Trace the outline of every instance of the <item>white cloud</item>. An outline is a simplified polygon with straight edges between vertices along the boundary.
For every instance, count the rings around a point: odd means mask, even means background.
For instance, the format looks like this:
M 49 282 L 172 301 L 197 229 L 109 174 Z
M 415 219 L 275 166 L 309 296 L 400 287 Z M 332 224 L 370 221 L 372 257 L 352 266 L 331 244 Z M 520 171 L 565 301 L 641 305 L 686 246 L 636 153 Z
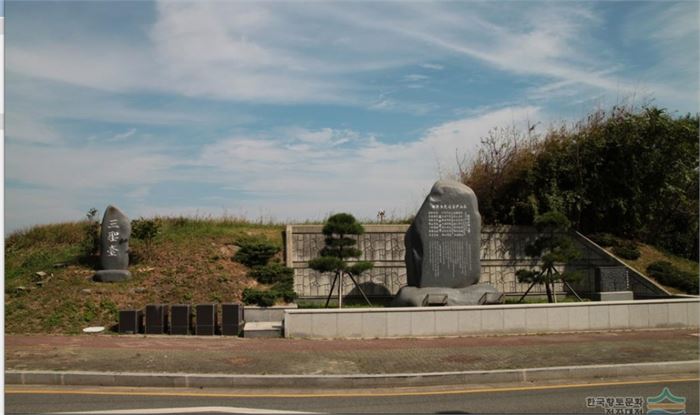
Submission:
M 70 84 L 114 92 L 128 90 L 135 90 L 149 87 L 157 71 L 146 49 L 112 42 L 94 40 L 87 38 L 79 45 L 62 42 L 57 39 L 48 39 L 43 43 L 21 46 L 11 43 L 6 48 L 8 70 L 22 75 L 52 80 Z
M 669 105 L 670 109 L 683 108 L 692 108 L 696 111 L 700 110 L 698 95 L 700 90 L 700 6 L 697 2 L 650 2 L 639 8 L 634 9 L 627 18 L 626 23 L 622 26 L 623 38 L 626 47 L 635 49 L 639 54 L 647 57 L 652 62 L 642 68 L 637 76 L 641 85 L 646 87 L 651 95 L 662 100 L 661 105 Z M 663 88 L 655 87 L 657 83 L 663 83 Z
M 476 151 L 481 138 L 494 126 L 521 124 L 528 120 L 542 116 L 537 107 L 512 107 L 442 124 L 428 130 L 421 139 L 411 142 L 389 143 L 376 138 L 342 130 L 323 129 L 319 130 L 287 129 L 288 135 L 247 137 L 236 137 L 219 141 L 204 148 L 199 163 L 221 171 L 217 176 L 231 188 L 260 197 L 257 201 L 244 202 L 247 209 L 263 208 L 278 218 L 319 219 L 331 211 L 349 210 L 362 217 L 372 218 L 380 208 L 409 215 L 438 176 L 456 173 L 456 158 Z M 335 146 L 332 137 L 352 136 L 349 145 Z M 314 137 L 315 143 L 309 143 L 309 137 Z
M 173 160 L 154 149 L 139 148 L 132 146 L 127 148 L 93 147 L 72 148 L 39 146 L 9 143 L 6 147 L 7 154 L 12 156 L 6 158 L 6 179 L 18 181 L 24 184 L 46 188 L 56 191 L 67 191 L 63 199 L 75 189 L 97 189 L 141 183 L 155 183 L 166 177 L 166 172 L 173 164 Z
M 426 69 L 439 70 L 443 70 L 444 68 L 444 66 L 439 64 L 429 63 L 423 63 L 425 64 L 421 64 L 420 66 Z
M 414 82 L 423 81 L 429 79 L 429 77 L 425 75 L 419 74 L 411 74 L 404 76 L 403 80 L 410 82 Z
M 111 141 L 121 141 L 133 136 L 136 132 L 136 128 L 132 128 L 122 133 L 115 134 L 110 140 Z
M 64 192 L 45 189 L 22 189 L 6 187 L 5 208 L 5 234 L 35 225 L 83 219 L 88 209 L 92 207 L 91 202 L 87 197 L 81 200 L 67 199 Z
M 8 231 L 30 224 L 81 218 L 89 207 L 110 202 L 125 206 L 132 216 L 176 213 L 221 215 L 224 211 L 233 215 L 245 215 L 253 220 L 262 217 L 284 221 L 321 219 L 331 212 L 349 211 L 361 218 L 374 218 L 379 208 L 400 217 L 414 213 L 435 179 L 455 174 L 457 157 L 475 152 L 481 138 L 493 127 L 521 123 L 528 119 L 541 119 L 542 115 L 538 107 L 510 107 L 441 124 L 427 130 L 420 139 L 408 142 L 393 142 L 349 130 L 325 128 L 312 130 L 295 127 L 246 136 L 234 136 L 204 146 L 199 154 L 175 157 L 163 155 L 163 149 L 144 145 L 62 148 L 8 143 L 7 179 L 16 182 L 8 193 Z M 166 182 L 177 183 L 184 190 L 203 185 L 221 189 L 221 194 L 213 190 L 198 199 L 198 207 L 162 202 L 152 196 L 154 189 Z
M 294 136 L 297 139 L 302 142 L 317 145 L 328 145 L 335 146 L 359 139 L 359 134 L 350 130 L 340 130 L 328 128 L 324 128 L 314 131 L 298 128 L 287 130 L 287 134 Z
M 372 88 L 358 80 L 359 74 L 411 65 L 433 70 L 443 70 L 443 65 L 430 62 L 460 57 L 467 63 L 474 60 L 509 73 L 546 77 L 551 86 L 562 83 L 616 93 L 636 92 L 639 84 L 625 73 L 623 68 L 610 74 L 604 70 L 615 65 L 614 55 L 591 34 L 603 23 L 593 5 L 565 3 L 536 7 L 523 3 L 515 3 L 511 10 L 487 3 L 418 3 L 378 3 L 358 5 L 353 3 L 324 3 L 306 7 L 298 3 L 256 2 L 168 2 L 157 2 L 155 20 L 143 45 L 122 44 L 106 36 L 82 39 L 80 44 L 66 43 L 54 38 L 28 45 L 10 45 L 7 50 L 9 71 L 109 91 L 165 91 L 188 96 L 243 101 L 270 102 L 323 102 L 346 103 L 384 110 L 382 105 L 372 105 Z M 657 38 L 668 39 L 692 31 L 691 14 L 686 13 L 681 24 L 657 33 Z M 643 83 L 651 92 L 670 93 L 664 82 L 654 80 Z
M 60 134 L 44 120 L 38 117 L 33 117 L 27 114 L 12 111 L 6 115 L 6 128 L 10 128 L 6 132 L 6 136 L 15 140 L 31 143 L 49 144 L 50 143 L 57 144 L 61 142 Z

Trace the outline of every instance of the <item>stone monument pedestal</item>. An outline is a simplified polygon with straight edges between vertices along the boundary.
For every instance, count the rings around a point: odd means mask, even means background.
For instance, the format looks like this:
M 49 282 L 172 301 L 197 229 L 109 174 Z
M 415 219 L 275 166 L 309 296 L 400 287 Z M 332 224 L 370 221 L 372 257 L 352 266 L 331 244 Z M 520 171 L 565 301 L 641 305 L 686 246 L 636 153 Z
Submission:
M 634 293 L 631 291 L 607 291 L 605 292 L 595 292 L 591 294 L 591 299 L 595 301 L 629 301 L 634 300 Z
M 421 287 L 406 286 L 400 289 L 391 304 L 392 307 L 416 307 L 423 306 L 423 302 L 427 295 L 445 295 L 447 300 L 445 305 L 450 306 L 490 304 L 501 302 L 502 294 L 494 287 L 490 284 L 486 283 L 480 283 L 461 288 L 431 287 Z
M 131 273 L 127 270 L 122 270 L 108 269 L 106 270 L 98 270 L 93 277 L 95 281 L 100 282 L 117 282 L 127 280 L 131 278 Z

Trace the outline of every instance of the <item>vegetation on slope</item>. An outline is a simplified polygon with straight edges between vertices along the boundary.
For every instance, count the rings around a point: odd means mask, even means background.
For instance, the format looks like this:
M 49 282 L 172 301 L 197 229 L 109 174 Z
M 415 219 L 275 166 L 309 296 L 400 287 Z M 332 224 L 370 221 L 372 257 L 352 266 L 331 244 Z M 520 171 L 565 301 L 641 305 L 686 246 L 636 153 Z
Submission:
M 221 219 L 159 218 L 160 231 L 153 241 L 151 249 L 147 250 L 144 242 L 133 238 L 130 243 L 132 252 L 129 269 L 132 274 L 131 280 L 119 283 L 98 283 L 91 281 L 98 258 L 85 254 L 91 244 L 89 221 L 40 226 L 8 236 L 6 243 L 5 310 L 6 332 L 76 333 L 86 326 L 100 325 L 110 327 L 116 323 L 119 309 L 132 307 L 140 308 L 150 303 L 168 303 L 166 304 L 240 301 L 243 290 L 258 284 L 255 280 L 247 277 L 248 268 L 232 259 L 237 249 L 236 242 L 253 237 L 264 237 L 281 246 L 283 226 L 252 224 L 241 220 Z
M 550 130 L 542 136 L 534 134 L 534 126 L 524 133 L 514 128 L 496 128 L 483 141 L 477 158 L 461 168 L 462 181 L 473 189 L 478 197 L 480 210 L 485 223 L 530 224 L 538 213 L 557 211 L 564 213 L 571 221 L 575 228 L 585 234 L 608 232 L 624 238 L 646 242 L 686 258 L 698 260 L 698 168 L 699 164 L 698 115 L 675 117 L 660 109 L 651 107 L 638 110 L 623 108 L 595 112 L 574 126 Z

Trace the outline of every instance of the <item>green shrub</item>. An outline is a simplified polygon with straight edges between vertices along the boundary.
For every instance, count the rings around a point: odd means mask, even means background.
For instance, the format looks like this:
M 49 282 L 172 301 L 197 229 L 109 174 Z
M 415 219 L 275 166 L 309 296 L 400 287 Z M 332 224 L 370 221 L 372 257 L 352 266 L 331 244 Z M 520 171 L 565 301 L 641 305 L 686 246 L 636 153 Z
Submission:
M 678 269 L 669 262 L 665 261 L 655 261 L 647 267 L 647 273 L 659 282 L 659 283 L 676 288 L 691 294 L 699 294 L 699 279 L 697 274 L 686 272 Z
M 624 243 L 621 243 L 617 245 L 612 247 L 612 251 L 615 255 L 624 259 L 635 260 L 639 258 L 641 254 L 636 244 L 632 242 L 628 242 Z
M 286 290 L 284 291 L 279 293 L 283 299 L 285 303 L 290 303 L 294 302 L 297 298 L 297 294 L 295 291 L 291 290 Z
M 183 216 L 179 216 L 173 219 L 172 220 L 172 225 L 175 227 L 183 227 L 187 225 L 190 221 L 191 220 Z
M 256 304 L 261 306 L 268 307 L 274 305 L 275 301 L 277 297 L 277 293 L 270 291 L 264 291 L 256 289 L 250 288 L 244 289 L 242 299 L 245 304 Z
M 481 138 L 481 145 L 477 153 L 466 166 L 458 165 L 462 180 L 477 194 L 482 221 L 486 224 L 517 223 L 528 219 L 525 203 L 533 196 L 539 212 L 554 210 L 562 212 L 572 221 L 574 229 L 584 233 L 603 232 L 631 237 L 698 261 L 698 182 L 699 150 L 698 131 L 699 115 L 677 115 L 660 108 L 642 106 L 595 111 L 575 124 L 550 129 L 540 135 L 534 130 L 518 130 L 514 128 L 495 128 Z
M 513 225 L 532 225 L 537 214 L 537 207 L 533 200 L 528 199 L 527 201 L 519 201 L 515 203 L 511 211 L 511 215 L 513 219 Z
M 160 221 L 153 219 L 149 219 L 139 218 L 131 222 L 132 232 L 131 236 L 136 239 L 142 240 L 148 243 L 156 237 L 160 231 Z
M 284 300 L 284 302 L 289 303 L 293 302 L 297 297 L 297 295 L 293 288 L 293 280 L 290 280 L 278 283 L 273 286 L 270 292 L 274 293 L 275 298 L 280 298 Z
M 83 238 L 80 244 L 80 251 L 82 256 L 90 257 L 98 253 L 100 242 L 100 224 L 97 218 L 98 211 L 94 208 L 91 208 L 86 215 L 86 219 L 82 225 L 83 227 Z
M 234 260 L 250 267 L 263 266 L 276 254 L 282 249 L 273 243 L 265 239 L 249 239 L 237 242 L 239 249 L 234 256 Z
M 255 304 L 266 307 L 272 306 L 280 299 L 287 303 L 293 302 L 297 297 L 297 295 L 293 288 L 293 277 L 287 277 L 282 280 L 274 284 L 270 289 L 264 290 L 250 288 L 246 288 L 243 292 L 242 299 L 245 304 Z
M 599 245 L 603 247 L 612 247 L 618 245 L 619 241 L 615 236 L 609 233 L 598 233 L 592 234 L 589 238 L 594 242 Z
M 255 267 L 250 271 L 249 276 L 264 284 L 271 284 L 288 279 L 293 279 L 293 269 L 276 262 L 274 262 L 264 265 Z

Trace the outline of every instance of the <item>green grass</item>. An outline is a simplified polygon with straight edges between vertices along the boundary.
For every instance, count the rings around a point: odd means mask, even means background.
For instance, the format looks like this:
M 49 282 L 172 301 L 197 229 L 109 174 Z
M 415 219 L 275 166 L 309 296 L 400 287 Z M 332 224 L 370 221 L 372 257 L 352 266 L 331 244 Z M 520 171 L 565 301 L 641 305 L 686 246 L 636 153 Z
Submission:
M 532 304 L 547 303 L 548 301 L 546 297 L 532 297 L 523 299 L 522 304 Z M 579 302 L 580 300 L 574 296 L 565 296 L 557 295 L 557 303 L 564 303 Z M 520 296 L 516 296 L 512 297 L 508 296 L 510 297 L 506 297 L 505 304 L 518 304 Z M 583 297 L 584 302 L 589 300 Z
M 7 333 L 78 333 L 83 327 L 98 325 L 110 327 L 116 324 L 118 310 L 124 308 L 140 308 L 150 303 L 184 303 L 227 302 L 240 301 L 244 288 L 259 286 L 257 282 L 247 276 L 248 268 L 232 260 L 237 248 L 236 243 L 249 238 L 265 237 L 279 246 L 283 245 L 282 233 L 285 225 L 260 222 L 252 223 L 236 218 L 157 218 L 161 223 L 161 233 L 154 239 L 151 252 L 146 252 L 143 242 L 132 239 L 130 246 L 132 252 L 130 262 L 131 280 L 118 283 L 97 283 L 92 281 L 96 258 L 85 255 L 87 221 L 40 226 L 14 233 L 6 238 L 5 267 L 5 325 Z M 648 245 L 640 245 L 641 257 L 628 263 L 643 273 L 651 262 L 665 259 L 684 271 L 698 273 L 698 263 L 669 255 Z M 366 307 L 361 299 L 344 301 L 344 307 Z M 45 272 L 52 277 L 41 286 L 36 283 L 43 278 L 35 276 L 38 271 Z M 301 302 L 300 307 L 321 307 L 323 302 Z M 373 307 L 383 307 L 384 303 L 375 300 Z M 336 299 L 332 299 L 331 306 L 337 307 Z
M 283 225 L 271 223 L 252 223 L 236 218 L 155 218 L 161 223 L 160 234 L 154 239 L 150 253 L 142 241 L 131 239 L 130 244 L 130 264 L 131 280 L 118 283 L 97 283 L 92 281 L 97 258 L 86 256 L 87 221 L 38 226 L 14 233 L 6 238 L 5 299 L 6 333 L 79 333 L 84 327 L 96 325 L 111 327 L 117 323 L 119 308 L 140 308 L 150 303 L 182 303 L 227 302 L 240 301 L 242 291 L 248 287 L 255 287 L 257 282 L 247 277 L 248 268 L 232 260 L 237 242 L 247 238 L 264 237 L 281 247 Z M 51 276 L 42 286 L 37 285 L 39 270 Z
M 658 261 L 668 261 L 675 267 L 679 269 L 694 274 L 697 278 L 700 274 L 699 263 L 680 257 L 674 255 L 646 244 L 638 244 L 641 255 L 637 260 L 624 260 L 624 262 L 628 264 L 643 274 L 648 276 L 647 267 L 652 263 Z M 669 291 L 673 293 L 681 293 L 683 292 L 673 287 L 663 286 Z

